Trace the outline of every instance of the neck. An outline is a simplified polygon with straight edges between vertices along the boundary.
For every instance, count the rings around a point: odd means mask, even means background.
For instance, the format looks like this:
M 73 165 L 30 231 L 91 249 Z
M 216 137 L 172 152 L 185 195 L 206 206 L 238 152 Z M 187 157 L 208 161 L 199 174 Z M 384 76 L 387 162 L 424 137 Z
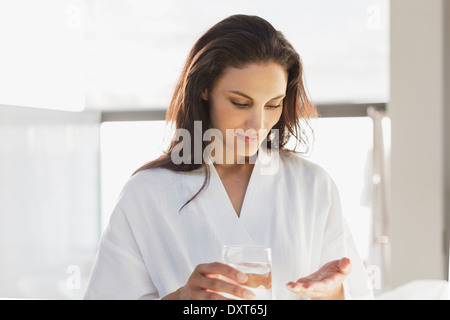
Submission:
M 220 164 L 214 163 L 214 167 L 215 167 L 217 171 L 225 172 L 223 171 L 230 172 L 237 172 L 235 173 L 242 172 L 247 172 L 248 170 L 252 170 L 254 166 L 254 163 L 245 162 L 247 163 L 239 164 Z

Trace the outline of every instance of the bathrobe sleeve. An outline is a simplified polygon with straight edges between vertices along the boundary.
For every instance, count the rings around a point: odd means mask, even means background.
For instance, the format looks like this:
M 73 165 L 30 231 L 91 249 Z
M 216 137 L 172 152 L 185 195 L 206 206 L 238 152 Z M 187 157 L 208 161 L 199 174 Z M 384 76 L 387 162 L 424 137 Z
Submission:
M 140 252 L 129 223 L 125 214 L 121 200 L 111 215 L 109 224 L 102 236 L 98 251 L 88 286 L 85 293 L 84 299 L 103 299 L 101 300 L 116 299 L 124 300 L 133 299 L 155 299 L 159 298 L 158 293 L 151 279 Z
M 367 275 L 365 267 L 358 253 L 349 229 L 341 211 L 341 204 L 338 190 L 334 182 L 329 177 L 328 186 L 329 207 L 327 220 L 325 226 L 323 243 L 320 266 L 328 262 L 346 257 L 351 260 L 352 271 L 344 281 L 344 291 L 346 299 L 373 299 L 373 291 Z

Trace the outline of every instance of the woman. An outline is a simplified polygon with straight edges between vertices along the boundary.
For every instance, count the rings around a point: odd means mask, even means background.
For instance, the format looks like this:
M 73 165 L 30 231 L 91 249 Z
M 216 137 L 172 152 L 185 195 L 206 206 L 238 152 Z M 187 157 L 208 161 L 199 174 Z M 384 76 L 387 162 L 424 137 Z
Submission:
M 102 239 L 85 297 L 104 299 L 224 299 L 227 292 L 239 298 L 250 299 L 255 295 L 240 285 L 247 281 L 247 275 L 220 262 L 220 248 L 224 245 L 264 245 L 272 248 L 272 292 L 275 299 L 311 298 L 318 299 L 371 298 L 372 294 L 363 265 L 357 254 L 341 213 L 338 193 L 330 177 L 320 168 L 284 147 L 291 137 L 304 146 L 308 146 L 308 119 L 317 115 L 315 107 L 309 102 L 302 81 L 302 65 L 298 54 L 286 39 L 265 20 L 255 16 L 235 15 L 221 21 L 205 33 L 192 48 L 178 82 L 167 113 L 167 122 L 175 125 L 176 133 L 166 153 L 159 158 L 139 168 L 124 188 Z M 225 281 L 224 276 L 234 281 Z

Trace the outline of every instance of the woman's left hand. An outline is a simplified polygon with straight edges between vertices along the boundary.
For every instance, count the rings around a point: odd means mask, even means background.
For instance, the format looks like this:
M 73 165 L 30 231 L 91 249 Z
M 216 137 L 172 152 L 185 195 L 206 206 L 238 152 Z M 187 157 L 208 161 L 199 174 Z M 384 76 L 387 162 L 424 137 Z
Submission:
M 310 275 L 299 279 L 295 282 L 290 282 L 286 284 L 287 288 L 294 293 L 303 298 L 320 299 L 328 300 L 337 299 L 344 299 L 344 295 L 342 283 L 345 278 L 351 271 L 351 261 L 347 258 L 342 258 L 342 259 L 329 262 L 323 266 L 317 271 Z

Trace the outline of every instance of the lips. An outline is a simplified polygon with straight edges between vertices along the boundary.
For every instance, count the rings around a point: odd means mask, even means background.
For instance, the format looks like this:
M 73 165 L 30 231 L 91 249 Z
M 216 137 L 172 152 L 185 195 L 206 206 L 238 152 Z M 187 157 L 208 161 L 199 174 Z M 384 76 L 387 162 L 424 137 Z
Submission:
M 258 136 L 249 136 L 241 135 L 237 133 L 236 134 L 236 135 L 238 138 L 246 143 L 253 143 L 258 142 L 259 138 Z

